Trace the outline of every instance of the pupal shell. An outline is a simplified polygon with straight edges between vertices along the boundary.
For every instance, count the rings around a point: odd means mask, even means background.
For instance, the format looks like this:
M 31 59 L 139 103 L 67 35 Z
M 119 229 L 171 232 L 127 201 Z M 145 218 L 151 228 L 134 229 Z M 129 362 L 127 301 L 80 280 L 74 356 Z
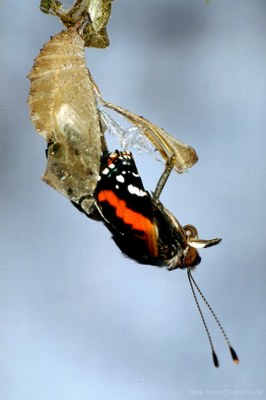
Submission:
M 121 107 L 109 102 L 104 101 L 101 97 L 98 88 L 94 86 L 99 104 L 115 111 L 122 115 L 130 122 L 137 127 L 140 131 L 160 153 L 167 163 L 172 157 L 173 161 L 173 167 L 177 173 L 181 173 L 186 172 L 188 168 L 190 168 L 199 160 L 195 150 L 190 146 L 178 140 L 173 136 L 164 130 L 143 117 L 133 113 Z
M 72 201 L 77 202 L 82 196 L 91 197 L 96 186 L 99 173 L 101 146 L 101 129 L 99 115 L 96 106 L 96 100 L 89 74 L 85 63 L 84 41 L 73 27 L 54 36 L 46 43 L 35 61 L 29 76 L 31 83 L 28 102 L 30 107 L 31 119 L 38 133 L 44 137 L 49 145 L 47 154 L 48 158 L 47 167 L 43 179 L 49 185 Z M 93 197 L 88 205 L 93 202 Z

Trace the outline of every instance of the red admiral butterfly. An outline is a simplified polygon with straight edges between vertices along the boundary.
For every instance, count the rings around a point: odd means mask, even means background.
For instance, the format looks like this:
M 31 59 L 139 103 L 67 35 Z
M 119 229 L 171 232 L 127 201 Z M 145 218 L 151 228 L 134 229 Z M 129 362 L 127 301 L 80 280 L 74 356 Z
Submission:
M 159 181 L 154 194 L 150 195 L 145 189 L 131 153 L 127 151 L 116 151 L 103 157 L 101 167 L 101 172 L 95 192 L 96 207 L 102 220 L 110 231 L 115 242 L 124 254 L 140 263 L 158 266 L 166 266 L 170 270 L 187 268 L 188 279 L 210 343 L 214 363 L 217 368 L 219 364 L 207 326 L 194 289 L 196 289 L 209 309 L 218 325 L 228 345 L 233 361 L 237 364 L 239 360 L 229 341 L 227 336 L 216 315 L 204 296 L 190 272 L 202 261 L 196 249 L 210 247 L 219 243 L 222 239 L 200 240 L 195 227 L 191 225 L 182 226 L 169 210 L 165 208 L 159 200 L 159 196 L 171 171 L 171 162 L 169 162 L 170 167 L 166 169 Z M 82 211 L 82 200 L 80 206 Z
M 196 228 L 190 225 L 182 227 L 172 213 L 163 206 L 158 197 L 167 177 L 163 176 L 163 183 L 160 179 L 160 190 L 156 189 L 153 197 L 145 190 L 131 153 L 127 151 L 115 151 L 102 160 L 102 169 L 95 192 L 96 206 L 105 224 L 112 234 L 114 240 L 123 253 L 140 263 L 161 266 L 167 266 L 169 270 L 180 268 L 195 267 L 201 260 L 196 248 L 208 247 L 218 244 L 221 239 L 199 240 Z

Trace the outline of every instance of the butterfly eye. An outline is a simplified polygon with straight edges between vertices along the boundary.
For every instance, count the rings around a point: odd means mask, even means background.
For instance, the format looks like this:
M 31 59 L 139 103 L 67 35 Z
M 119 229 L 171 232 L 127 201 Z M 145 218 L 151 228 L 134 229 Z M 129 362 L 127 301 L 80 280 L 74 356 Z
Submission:
M 194 268 L 201 262 L 201 258 L 198 253 L 196 249 L 190 246 L 189 245 L 184 258 L 184 264 L 186 268 Z

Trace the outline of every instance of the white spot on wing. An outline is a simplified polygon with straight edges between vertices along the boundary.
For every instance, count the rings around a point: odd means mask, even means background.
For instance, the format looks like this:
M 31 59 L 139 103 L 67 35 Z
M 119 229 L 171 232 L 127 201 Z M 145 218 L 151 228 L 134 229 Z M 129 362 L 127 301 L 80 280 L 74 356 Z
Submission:
M 117 181 L 121 183 L 124 183 L 125 181 L 124 177 L 121 175 L 117 175 L 116 178 Z
M 109 168 L 105 168 L 102 172 L 103 175 L 107 175 L 109 172 Z
M 136 195 L 140 197 L 148 196 L 146 195 L 148 194 L 144 191 L 135 186 L 134 187 L 131 183 L 129 186 L 128 184 L 128 189 L 129 193 Z

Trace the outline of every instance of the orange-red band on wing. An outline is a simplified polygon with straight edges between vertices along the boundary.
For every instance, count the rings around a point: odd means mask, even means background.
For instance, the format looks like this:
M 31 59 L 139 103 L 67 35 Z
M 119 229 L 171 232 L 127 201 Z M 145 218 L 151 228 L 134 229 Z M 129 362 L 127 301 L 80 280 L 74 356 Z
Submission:
M 147 245 L 149 252 L 152 257 L 157 257 L 158 255 L 157 239 L 156 230 L 151 220 L 139 213 L 128 208 L 125 201 L 118 198 L 114 192 L 110 190 L 104 190 L 99 192 L 98 199 L 99 203 L 106 201 L 111 206 L 115 209 L 116 216 L 121 219 L 123 223 L 132 225 L 132 229 L 143 232 L 145 241 Z

